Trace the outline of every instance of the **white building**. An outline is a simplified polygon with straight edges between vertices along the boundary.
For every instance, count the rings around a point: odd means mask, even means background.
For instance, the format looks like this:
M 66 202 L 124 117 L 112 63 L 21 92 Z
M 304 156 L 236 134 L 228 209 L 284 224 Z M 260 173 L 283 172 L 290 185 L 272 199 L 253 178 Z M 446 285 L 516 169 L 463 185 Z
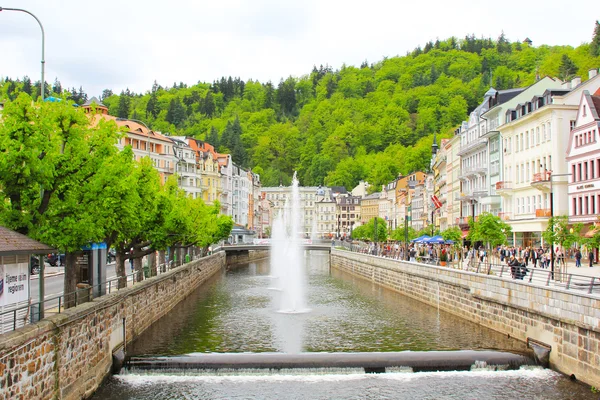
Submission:
M 331 188 L 325 187 L 307 187 L 299 186 L 300 206 L 302 210 L 301 226 L 302 232 L 306 237 L 310 237 L 312 232 L 314 220 L 316 219 L 317 227 L 319 230 L 319 236 L 329 234 L 329 231 L 321 229 L 320 224 L 329 226 L 329 220 L 319 220 L 317 213 L 318 210 L 326 211 L 324 215 L 330 216 L 332 211 L 325 207 L 329 207 L 329 199 L 332 199 L 332 195 Z M 263 213 L 270 215 L 269 221 L 270 225 L 263 228 L 264 231 L 272 229 L 272 222 L 280 213 L 284 212 L 286 206 L 286 202 L 291 199 L 291 186 L 280 186 L 278 187 L 261 187 L 261 194 L 262 199 L 261 203 L 263 208 L 269 207 L 268 211 L 263 209 Z M 322 208 L 317 207 L 317 200 L 322 201 Z
M 175 158 L 176 168 L 178 179 L 178 186 L 186 192 L 191 198 L 202 198 L 201 178 L 197 167 L 196 158 L 196 154 L 189 145 L 185 137 L 177 136 L 168 137 L 173 143 L 173 150 Z
M 250 192 L 252 188 L 251 182 L 248 178 L 248 171 L 234 164 L 233 163 L 232 174 L 233 183 L 232 210 L 234 223 L 243 226 L 248 226 L 249 200 Z
M 503 180 L 512 184 L 505 185 L 501 191 L 505 197 L 504 210 L 509 217 L 509 222 L 512 227 L 514 244 L 523 247 L 544 245 L 540 234 L 546 230 L 549 218 L 553 215 L 568 215 L 568 197 L 566 187 L 569 173 L 565 156 L 567 152 L 570 133 L 575 124 L 580 101 L 584 90 L 595 92 L 600 86 L 600 78 L 594 77 L 582 84 L 579 77 L 558 87 L 532 93 L 528 89 L 519 98 L 517 103 L 506 109 L 504 116 L 505 123 L 498 128 L 501 136 L 504 150 L 503 165 Z M 553 200 L 551 205 L 551 193 Z
M 599 222 L 598 217 L 600 213 L 600 117 L 600 90 L 591 95 L 587 90 L 582 93 L 573 130 L 570 133 L 567 153 L 568 171 L 572 174 L 568 187 L 568 197 L 569 223 L 585 223 L 585 231 L 595 230 L 591 227 Z
M 483 116 L 489 109 L 518 95 L 524 89 L 511 89 L 498 91 L 492 88 L 486 93 L 482 102 L 469 116 L 469 120 L 463 123 L 460 128 L 460 148 L 457 153 L 461 158 L 461 171 L 458 178 L 462 181 L 460 194 L 462 219 L 458 223 L 463 230 L 468 228 L 467 217 L 475 217 L 484 212 L 489 212 L 493 209 L 500 209 L 500 199 L 496 196 L 490 196 L 490 190 L 488 173 L 489 169 L 488 140 L 485 136 L 489 130 L 487 120 Z

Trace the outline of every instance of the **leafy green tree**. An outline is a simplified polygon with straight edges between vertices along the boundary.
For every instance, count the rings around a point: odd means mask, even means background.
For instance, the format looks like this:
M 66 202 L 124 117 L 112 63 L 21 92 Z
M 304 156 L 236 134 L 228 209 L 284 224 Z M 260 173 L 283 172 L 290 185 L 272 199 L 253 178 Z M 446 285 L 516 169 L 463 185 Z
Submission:
M 559 244 L 563 248 L 567 248 L 579 241 L 582 224 L 575 224 L 573 227 L 573 232 L 569 226 L 569 221 L 568 216 L 554 216 L 549 219 L 547 229 L 542 234 L 543 239 L 547 243 Z
M 103 205 L 99 202 L 104 199 L 89 194 L 97 176 L 118 151 L 116 145 L 119 135 L 116 124 L 101 120 L 96 127 L 89 127 L 89 120 L 80 108 L 73 107 L 69 101 L 53 102 L 34 101 L 23 92 L 14 102 L 6 102 L 0 126 L 0 175 L 0 197 L 0 220 L 1 224 L 66 252 L 66 261 L 64 293 L 69 294 L 75 291 L 79 276 L 75 263 L 76 255 L 84 245 L 104 239 L 103 225 L 98 222 L 95 211 Z M 73 296 L 67 296 L 65 307 L 73 306 Z
M 479 215 L 475 222 L 471 217 L 469 220 L 470 229 L 467 238 L 472 242 L 480 241 L 486 243 L 488 249 L 499 245 L 507 244 L 507 237 L 512 231 L 512 227 L 506 223 L 500 218 L 490 213 L 486 212 Z
M 592 40 L 590 44 L 590 53 L 592 57 L 600 57 L 600 22 L 596 20 L 595 25 L 594 32 Z

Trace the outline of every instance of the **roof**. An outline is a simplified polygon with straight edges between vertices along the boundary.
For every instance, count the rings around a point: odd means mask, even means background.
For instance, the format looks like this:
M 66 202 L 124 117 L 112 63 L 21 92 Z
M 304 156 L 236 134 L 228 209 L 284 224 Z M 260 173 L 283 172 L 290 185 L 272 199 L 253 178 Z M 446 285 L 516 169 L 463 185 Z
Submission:
M 117 125 L 121 127 L 126 126 L 130 134 L 131 133 L 167 142 L 171 144 L 172 142 L 170 138 L 157 132 L 150 130 L 145 126 L 137 122 L 131 120 L 120 118 L 106 114 L 96 114 L 92 116 L 92 124 L 94 125 L 98 123 L 100 119 L 110 120 L 114 121 Z
M 26 236 L 2 226 L 0 226 L 0 256 L 6 255 L 29 254 L 42 254 L 52 252 L 56 249 L 41 243 Z
M 330 188 L 333 194 L 334 193 L 346 194 L 348 193 L 345 187 L 343 186 L 331 186 Z
M 82 105 L 85 106 L 91 106 L 92 104 L 96 104 L 97 106 L 106 107 L 104 104 L 95 97 L 93 97 L 91 98 Z
M 591 103 L 593 106 L 595 110 L 589 110 L 593 113 L 595 113 L 595 117 L 597 120 L 600 116 L 600 96 L 594 95 L 592 96 L 591 97 Z

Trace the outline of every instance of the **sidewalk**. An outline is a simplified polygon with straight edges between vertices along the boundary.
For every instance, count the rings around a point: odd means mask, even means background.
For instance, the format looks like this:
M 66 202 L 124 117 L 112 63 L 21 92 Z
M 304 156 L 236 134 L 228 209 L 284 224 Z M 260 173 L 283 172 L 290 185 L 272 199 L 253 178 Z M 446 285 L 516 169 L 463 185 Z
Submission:
M 64 267 L 57 267 L 47 266 L 47 264 L 44 268 L 44 277 L 47 278 L 52 276 L 64 274 Z M 39 279 L 39 275 L 40 274 L 30 275 L 30 279 Z

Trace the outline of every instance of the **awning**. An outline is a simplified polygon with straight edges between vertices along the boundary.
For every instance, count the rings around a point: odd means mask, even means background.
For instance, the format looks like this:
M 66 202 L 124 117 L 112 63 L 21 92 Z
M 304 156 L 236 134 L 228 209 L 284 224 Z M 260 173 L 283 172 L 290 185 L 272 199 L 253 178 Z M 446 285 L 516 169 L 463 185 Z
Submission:
M 469 233 L 469 231 L 462 231 L 462 237 L 463 239 L 466 238 Z

